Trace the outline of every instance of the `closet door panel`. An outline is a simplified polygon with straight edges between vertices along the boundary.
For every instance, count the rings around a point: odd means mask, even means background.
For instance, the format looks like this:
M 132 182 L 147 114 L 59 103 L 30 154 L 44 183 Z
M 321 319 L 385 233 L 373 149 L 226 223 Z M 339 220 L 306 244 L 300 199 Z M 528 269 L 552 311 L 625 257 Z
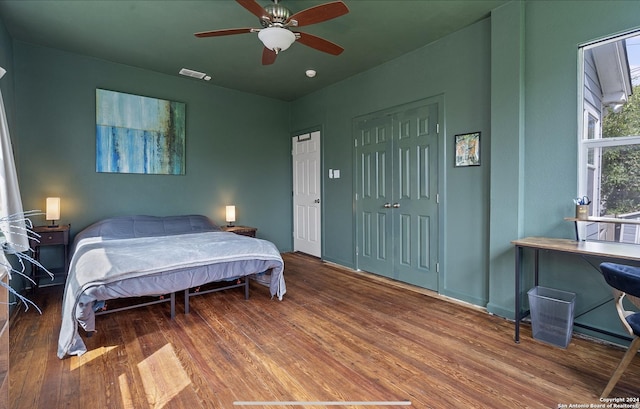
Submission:
M 434 290 L 438 289 L 437 262 L 437 222 L 438 210 L 435 192 L 437 192 L 437 146 L 438 142 L 437 127 L 437 103 L 425 106 L 408 109 L 396 115 L 396 122 L 393 127 L 396 132 L 394 142 L 397 155 L 402 164 L 397 167 L 398 172 L 393 179 L 394 187 L 399 186 L 394 191 L 394 236 L 401 239 L 397 248 L 399 258 L 394 267 L 394 278 L 406 282 Z
M 393 272 L 392 222 L 390 211 L 390 202 L 392 198 L 391 177 L 392 166 L 391 141 L 392 135 L 390 117 L 363 119 L 354 124 L 355 128 L 357 151 L 357 167 L 356 171 L 357 185 L 356 199 L 357 268 L 391 277 Z

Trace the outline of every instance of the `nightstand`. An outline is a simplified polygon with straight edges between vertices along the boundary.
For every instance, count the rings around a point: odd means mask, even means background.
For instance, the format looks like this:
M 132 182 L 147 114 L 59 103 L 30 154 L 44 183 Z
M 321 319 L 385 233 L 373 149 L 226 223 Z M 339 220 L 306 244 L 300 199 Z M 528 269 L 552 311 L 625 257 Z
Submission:
M 37 226 L 33 228 L 34 232 L 40 235 L 39 240 L 30 240 L 30 246 L 34 253 L 34 259 L 40 263 L 41 248 L 47 246 L 58 246 L 64 252 L 63 257 L 64 263 L 61 268 L 53 269 L 47 269 L 55 275 L 62 275 L 66 278 L 67 271 L 69 266 L 69 253 L 68 249 L 69 239 L 70 225 L 61 225 L 56 227 L 42 226 Z M 49 275 L 36 266 L 32 266 L 32 274 L 31 278 L 35 281 L 35 290 L 39 285 L 39 279 L 44 277 L 49 278 Z
M 223 231 L 230 232 L 240 235 L 252 237 L 256 237 L 257 228 L 246 226 L 222 226 L 221 228 Z

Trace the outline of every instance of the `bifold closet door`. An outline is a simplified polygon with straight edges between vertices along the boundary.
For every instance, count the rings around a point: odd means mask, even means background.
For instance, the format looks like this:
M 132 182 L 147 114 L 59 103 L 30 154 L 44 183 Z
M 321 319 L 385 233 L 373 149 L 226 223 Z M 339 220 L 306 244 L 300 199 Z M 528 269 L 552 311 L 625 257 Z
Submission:
M 356 197 L 357 267 L 361 269 L 409 283 L 436 290 L 438 286 L 437 262 L 438 250 L 438 211 L 437 194 L 438 172 L 438 103 L 407 107 L 403 109 L 362 118 L 354 122 L 357 188 Z

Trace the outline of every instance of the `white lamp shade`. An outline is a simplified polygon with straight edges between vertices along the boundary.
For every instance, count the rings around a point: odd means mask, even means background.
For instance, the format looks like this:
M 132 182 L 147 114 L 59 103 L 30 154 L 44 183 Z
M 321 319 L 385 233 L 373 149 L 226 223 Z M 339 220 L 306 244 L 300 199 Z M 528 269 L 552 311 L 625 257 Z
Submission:
M 236 221 L 235 206 L 231 205 L 230 206 L 226 206 L 226 221 L 230 223 Z
M 289 48 L 296 38 L 294 33 L 287 29 L 276 27 L 269 27 L 261 30 L 258 34 L 258 36 L 266 48 L 276 52 L 283 51 Z
M 60 197 L 46 197 L 46 220 L 60 220 Z

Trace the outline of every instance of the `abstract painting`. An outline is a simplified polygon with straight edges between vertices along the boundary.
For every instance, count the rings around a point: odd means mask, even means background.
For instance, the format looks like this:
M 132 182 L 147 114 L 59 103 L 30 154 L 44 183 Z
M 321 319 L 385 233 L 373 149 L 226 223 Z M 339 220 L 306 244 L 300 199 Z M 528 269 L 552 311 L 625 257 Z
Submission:
M 474 132 L 472 133 L 455 135 L 455 160 L 454 164 L 456 167 L 467 166 L 480 166 L 480 132 Z
M 176 102 L 106 90 L 96 89 L 96 172 L 115 173 L 157 174 L 185 175 L 185 103 Z

